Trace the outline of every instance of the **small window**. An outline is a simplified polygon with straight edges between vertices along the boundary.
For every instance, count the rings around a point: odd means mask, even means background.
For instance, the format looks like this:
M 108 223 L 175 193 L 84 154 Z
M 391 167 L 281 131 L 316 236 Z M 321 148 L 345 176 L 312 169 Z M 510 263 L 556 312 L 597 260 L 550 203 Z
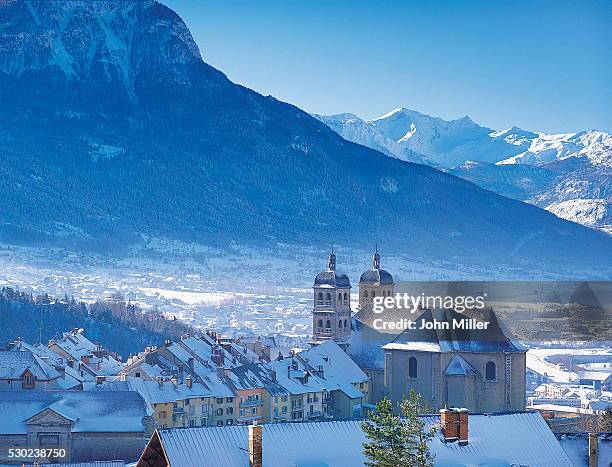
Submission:
M 223 398 L 217 398 L 216 401 L 218 404 L 222 404 L 223 402 Z
M 348 326 L 348 321 L 346 318 L 344 321 L 344 327 L 347 328 Z
M 227 425 L 233 425 L 233 421 L 232 419 L 228 419 L 227 421 Z
M 342 299 L 342 294 L 340 293 L 338 293 L 338 301 L 341 301 Z
M 217 422 L 217 426 L 223 426 L 223 422 L 222 420 L 218 420 Z
M 374 298 L 376 294 L 375 291 L 372 291 L 371 293 L 371 297 Z
M 141 373 L 140 372 L 136 372 L 135 375 L 135 377 L 139 378 L 141 377 Z
M 364 291 L 364 298 L 368 298 L 368 292 L 366 291 Z
M 331 295 L 330 293 L 326 293 L 326 300 L 327 302 L 331 302 Z
M 331 322 L 330 320 L 326 320 L 326 328 L 329 328 L 327 329 L 331 328 Z
M 488 381 L 495 381 L 496 379 L 496 365 L 494 362 L 490 361 L 491 362 L 487 362 L 485 369 L 485 379 Z
M 227 414 L 229 415 L 233 414 L 233 407 L 228 407 L 227 410 Z
M 339 328 L 342 328 L 343 326 L 343 321 L 341 320 L 339 320 L 338 325 Z
M 345 292 L 344 295 L 344 300 L 347 301 L 348 301 L 348 293 Z
M 417 378 L 418 370 L 418 366 L 417 359 L 414 357 L 410 357 L 409 360 L 408 370 L 408 374 L 409 378 Z
M 233 402 L 233 398 L 231 397 L 227 397 L 226 400 L 227 403 L 231 403 Z
M 318 321 L 318 326 L 319 328 L 323 327 L 323 321 L 324 320 L 320 319 Z
M 323 293 L 319 293 L 318 296 L 318 300 L 321 301 L 323 300 Z

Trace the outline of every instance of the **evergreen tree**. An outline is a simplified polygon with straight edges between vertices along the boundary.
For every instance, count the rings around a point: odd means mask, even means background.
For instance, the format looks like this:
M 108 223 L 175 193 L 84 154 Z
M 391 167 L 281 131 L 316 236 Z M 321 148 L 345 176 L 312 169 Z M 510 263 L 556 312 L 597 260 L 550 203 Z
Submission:
M 612 407 L 607 407 L 604 413 L 600 416 L 599 425 L 599 431 L 605 433 L 612 433 Z
M 425 421 L 418 416 L 423 406 L 421 396 L 411 390 L 410 396 L 401 403 L 399 416 L 393 412 L 393 404 L 387 397 L 377 404 L 375 411 L 368 415 L 367 419 L 362 422 L 362 429 L 370 441 L 363 443 L 364 453 L 368 460 L 365 464 L 371 467 L 434 467 L 434 457 L 429 450 L 428 443 L 438 430 L 437 426 L 427 427 Z

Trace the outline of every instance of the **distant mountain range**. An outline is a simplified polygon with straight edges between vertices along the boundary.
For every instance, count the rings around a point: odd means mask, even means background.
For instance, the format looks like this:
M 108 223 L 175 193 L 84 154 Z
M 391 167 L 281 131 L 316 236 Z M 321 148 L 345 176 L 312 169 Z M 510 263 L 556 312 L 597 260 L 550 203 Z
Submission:
M 427 164 L 471 181 L 486 189 L 545 208 L 559 216 L 588 226 L 612 232 L 612 136 L 607 133 L 593 130 L 554 135 L 532 132 L 513 127 L 499 132 L 476 124 L 468 117 L 448 121 L 403 108 L 399 108 L 373 120 L 364 120 L 352 114 L 343 114 L 328 116 L 314 115 L 346 139 L 373 148 L 398 159 Z
M 0 1 L 0 195 L 3 202 L 0 237 L 4 242 L 92 249 L 114 255 L 118 249 L 141 242 L 143 237 L 157 236 L 207 244 L 290 242 L 297 245 L 341 245 L 369 249 L 375 243 L 383 243 L 387 252 L 528 270 L 532 276 L 541 271 L 584 271 L 580 274 L 593 277 L 612 276 L 612 238 L 557 217 L 541 209 L 498 195 L 452 175 L 423 165 L 406 162 L 412 152 L 396 159 L 346 140 L 304 111 L 231 82 L 226 76 L 203 61 L 187 27 L 175 12 L 152 0 L 73 1 Z M 392 115 L 379 122 L 401 140 Z M 425 141 L 413 151 L 423 153 L 422 147 L 442 147 L 435 141 Z M 468 120 L 458 123 L 479 134 L 484 131 Z M 445 157 L 448 163 L 465 160 L 457 154 Z M 502 138 L 492 139 L 492 146 L 507 145 Z M 480 147 L 466 136 L 465 147 Z M 432 153 L 424 156 L 442 166 Z

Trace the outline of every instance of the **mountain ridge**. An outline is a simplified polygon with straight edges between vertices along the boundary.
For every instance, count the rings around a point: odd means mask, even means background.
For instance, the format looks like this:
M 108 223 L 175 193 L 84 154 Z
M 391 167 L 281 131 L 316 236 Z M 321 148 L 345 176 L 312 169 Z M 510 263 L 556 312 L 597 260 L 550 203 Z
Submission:
M 0 192 L 6 202 L 0 233 L 3 241 L 76 248 L 98 248 L 107 251 L 140 241 L 143 235 L 156 235 L 203 243 L 227 243 L 233 241 L 308 244 L 350 244 L 363 249 L 382 242 L 397 252 L 498 263 L 514 267 L 536 264 L 545 269 L 560 264 L 592 271 L 599 277 L 612 269 L 602 258 L 611 257 L 612 244 L 607 237 L 559 219 L 544 211 L 491 193 L 461 179 L 426 166 L 397 160 L 340 138 L 334 131 L 298 108 L 232 83 L 224 74 L 193 55 L 191 36 L 179 15 L 151 0 L 91 2 L 16 2 L 0 6 L 10 19 L 0 27 L 0 149 L 2 153 Z M 58 36 L 70 57 L 71 69 L 58 65 L 52 50 Z M 37 23 L 29 8 L 47 22 Z M 32 53 L 23 44 L 35 44 Z M 559 256 L 560 244 L 568 250 Z
M 346 139 L 379 150 L 392 157 L 423 163 L 462 177 L 484 188 L 509 197 L 534 204 L 563 217 L 569 210 L 557 208 L 560 204 L 585 207 L 579 200 L 597 200 L 597 218 L 577 214 L 581 209 L 563 218 L 605 231 L 612 231 L 612 203 L 612 136 L 605 132 L 594 130 L 584 130 L 570 133 L 550 134 L 525 130 L 515 126 L 504 130 L 494 130 L 477 124 L 467 117 L 448 121 L 402 107 L 370 120 L 364 120 L 355 115 L 348 119 L 343 114 L 328 116 L 314 115 Z M 504 168 L 514 166 L 536 167 L 541 170 Z M 601 216 L 601 202 L 607 203 L 606 214 Z

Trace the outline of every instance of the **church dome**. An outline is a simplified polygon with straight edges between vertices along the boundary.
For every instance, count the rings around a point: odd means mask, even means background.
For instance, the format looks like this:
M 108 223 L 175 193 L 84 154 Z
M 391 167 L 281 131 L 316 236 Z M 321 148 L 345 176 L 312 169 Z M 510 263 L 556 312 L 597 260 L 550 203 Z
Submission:
M 373 258 L 372 269 L 366 271 L 361 275 L 359 283 L 362 284 L 388 285 L 392 285 L 394 284 L 392 275 L 388 272 L 386 270 L 380 269 L 380 255 L 376 249 Z
M 315 278 L 314 285 L 316 287 L 326 286 L 331 287 L 341 287 L 343 288 L 350 287 L 350 281 L 347 275 L 336 271 L 336 257 L 333 252 L 329 255 L 328 262 L 328 269 L 319 273 Z
M 350 281 L 347 275 L 334 271 L 328 271 L 321 271 L 315 278 L 314 286 L 321 286 L 344 287 L 350 287 Z
M 394 283 L 393 278 L 391 274 L 385 270 L 379 269 L 371 269 L 366 271 L 361 275 L 360 280 L 360 284 L 370 284 L 391 285 Z

